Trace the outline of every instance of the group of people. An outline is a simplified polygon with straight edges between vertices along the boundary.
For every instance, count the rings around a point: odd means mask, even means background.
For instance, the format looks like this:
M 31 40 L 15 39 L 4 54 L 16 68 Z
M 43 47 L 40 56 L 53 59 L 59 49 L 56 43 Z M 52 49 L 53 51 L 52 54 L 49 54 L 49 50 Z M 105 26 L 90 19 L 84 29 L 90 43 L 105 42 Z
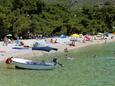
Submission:
M 58 43 L 56 38 L 54 41 L 52 38 L 50 41 L 50 43 Z
M 10 43 L 12 43 L 12 41 L 13 40 L 9 39 L 6 35 L 3 40 L 3 46 L 6 46 Z M 24 46 L 24 43 L 18 39 L 20 38 L 18 36 L 16 39 L 16 45 L 19 46 Z

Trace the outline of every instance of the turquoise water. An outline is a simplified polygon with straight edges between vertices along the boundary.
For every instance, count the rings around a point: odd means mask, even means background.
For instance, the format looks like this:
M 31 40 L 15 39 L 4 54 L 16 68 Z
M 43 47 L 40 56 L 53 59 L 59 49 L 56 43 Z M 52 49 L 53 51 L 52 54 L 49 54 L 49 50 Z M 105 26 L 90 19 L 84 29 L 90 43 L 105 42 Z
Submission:
M 48 54 L 44 55 L 44 57 L 40 58 L 38 58 L 36 57 L 31 59 L 36 60 L 41 60 L 45 59 L 47 62 L 47 60 L 51 60 L 54 56 L 59 57 L 60 62 L 64 64 L 64 67 L 61 67 L 57 66 L 57 68 L 53 70 L 44 71 L 42 70 L 25 70 L 17 69 L 11 68 L 13 69 L 7 69 L 5 64 L 4 63 L 0 63 L 0 86 L 115 86 L 115 47 L 115 43 L 107 43 L 109 44 L 104 44 L 100 45 L 90 46 L 76 50 L 71 50 L 73 51 L 69 52 L 69 56 L 73 57 L 75 59 L 73 60 L 65 60 L 64 57 L 64 53 L 57 53 L 52 55 Z

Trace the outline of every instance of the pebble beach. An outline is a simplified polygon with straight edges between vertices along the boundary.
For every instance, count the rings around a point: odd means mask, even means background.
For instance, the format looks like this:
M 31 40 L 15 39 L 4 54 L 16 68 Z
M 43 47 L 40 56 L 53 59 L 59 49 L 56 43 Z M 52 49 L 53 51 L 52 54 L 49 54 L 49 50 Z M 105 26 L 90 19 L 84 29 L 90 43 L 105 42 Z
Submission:
M 12 57 L 27 58 L 29 59 L 31 57 L 38 57 L 44 54 L 45 53 L 47 52 L 42 51 L 33 51 L 31 48 L 18 50 L 19 49 L 12 49 L 12 47 L 16 45 L 15 41 L 12 43 L 8 44 L 8 46 L 3 46 L 3 41 L 1 41 L 0 44 L 0 61 L 4 61 L 7 59 L 5 58 Z M 47 40 L 47 43 L 45 44 L 48 44 L 53 47 L 58 49 L 58 51 L 52 51 L 46 53 L 48 54 L 51 53 L 60 52 L 64 52 L 64 49 L 67 48 L 68 48 L 68 50 L 74 49 L 78 49 L 79 48 L 88 46 L 93 45 L 105 43 L 105 40 L 96 40 L 86 41 L 85 43 L 81 42 L 75 42 L 75 46 L 71 46 L 66 43 L 65 44 L 65 40 L 67 40 L 67 38 L 65 39 L 58 39 L 57 43 L 50 43 L 49 41 L 51 38 L 47 38 L 46 40 L 45 38 L 45 41 Z M 26 40 L 21 40 L 19 41 L 23 41 L 25 45 L 32 46 L 35 42 L 39 42 L 43 41 L 44 39 L 30 39 Z M 112 42 L 114 42 L 115 40 L 115 39 L 107 39 L 106 41 L 107 43 Z M 53 38 L 53 39 L 57 39 L 55 38 Z

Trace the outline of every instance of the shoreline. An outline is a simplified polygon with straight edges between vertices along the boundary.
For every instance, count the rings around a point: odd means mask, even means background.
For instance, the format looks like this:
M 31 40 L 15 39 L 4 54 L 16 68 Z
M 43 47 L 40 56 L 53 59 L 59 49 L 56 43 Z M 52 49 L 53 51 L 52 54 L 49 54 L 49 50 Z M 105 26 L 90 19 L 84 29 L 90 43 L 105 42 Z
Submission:
M 27 50 L 12 51 L 9 53 L 3 53 L 5 54 L 1 53 L 0 54 L 1 58 L 0 56 L 0 63 L 2 61 L 3 63 L 6 59 L 7 58 L 13 56 L 14 57 L 25 58 L 29 58 L 27 59 L 34 57 L 39 57 L 45 54 L 50 54 L 58 52 L 64 52 L 64 49 L 67 48 L 68 48 L 68 50 L 78 49 L 84 47 L 93 45 L 102 44 L 106 43 L 115 42 L 115 39 L 108 39 L 105 43 L 105 40 L 100 40 L 86 41 L 86 43 L 76 42 L 75 45 L 77 46 L 70 46 L 66 44 L 51 44 L 56 48 L 58 48 L 58 51 L 54 52 L 56 51 L 52 51 L 48 53 L 45 52 L 44 54 L 44 51 L 32 51 L 31 49 Z M 28 41 L 31 41 L 29 40 L 23 40 L 28 43 Z M 4 48 L 7 46 L 3 46 L 5 51 L 6 50 L 8 50 Z M 36 40 L 31 40 L 33 42 Z M 9 50 L 10 52 L 10 49 Z

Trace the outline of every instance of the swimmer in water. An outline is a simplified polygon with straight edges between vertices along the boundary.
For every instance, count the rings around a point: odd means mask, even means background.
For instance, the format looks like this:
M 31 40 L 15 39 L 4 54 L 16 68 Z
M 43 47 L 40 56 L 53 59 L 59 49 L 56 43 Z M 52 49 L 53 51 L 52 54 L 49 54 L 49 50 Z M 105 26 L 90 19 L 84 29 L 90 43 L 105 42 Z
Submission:
M 95 53 L 93 56 L 94 58 L 98 56 L 96 55 Z

